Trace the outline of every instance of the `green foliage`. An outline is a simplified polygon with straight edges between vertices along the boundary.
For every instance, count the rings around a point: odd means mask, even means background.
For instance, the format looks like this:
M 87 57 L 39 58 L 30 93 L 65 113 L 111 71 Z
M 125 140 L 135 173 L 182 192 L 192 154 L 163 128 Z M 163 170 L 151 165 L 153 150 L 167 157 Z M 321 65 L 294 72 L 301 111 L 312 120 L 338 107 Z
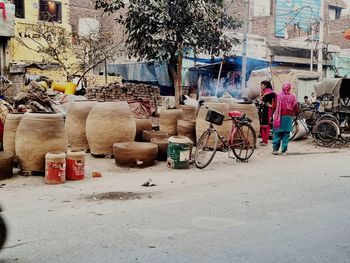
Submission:
M 184 47 L 191 47 L 198 51 L 210 51 L 214 54 L 218 54 L 218 52 L 230 50 L 233 43 L 222 36 L 224 28 L 235 29 L 241 23 L 224 13 L 223 0 L 131 0 L 125 17 L 121 16 L 118 21 L 126 27 L 127 38 L 126 42 L 129 56 L 133 56 L 142 59 L 174 59 L 176 51 Z M 122 0 L 95 0 L 95 8 L 102 9 L 107 13 L 112 13 L 126 6 Z

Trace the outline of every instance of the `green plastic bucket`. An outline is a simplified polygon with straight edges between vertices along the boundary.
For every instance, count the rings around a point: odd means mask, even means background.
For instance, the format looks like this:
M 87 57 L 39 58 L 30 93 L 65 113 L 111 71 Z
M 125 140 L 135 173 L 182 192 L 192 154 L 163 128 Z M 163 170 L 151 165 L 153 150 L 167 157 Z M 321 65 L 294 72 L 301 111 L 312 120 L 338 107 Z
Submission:
M 191 140 L 188 138 L 184 136 L 173 136 L 168 139 L 167 161 L 168 168 L 169 167 L 175 169 L 186 169 L 189 167 L 190 155 L 192 144 Z

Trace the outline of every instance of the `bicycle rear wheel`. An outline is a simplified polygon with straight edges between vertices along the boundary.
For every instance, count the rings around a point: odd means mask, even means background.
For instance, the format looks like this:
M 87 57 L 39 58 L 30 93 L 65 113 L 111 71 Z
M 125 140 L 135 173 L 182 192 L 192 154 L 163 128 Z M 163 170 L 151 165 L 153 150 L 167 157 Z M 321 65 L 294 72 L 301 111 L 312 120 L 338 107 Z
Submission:
M 339 120 L 333 115 L 327 113 L 322 115 L 319 117 L 319 120 L 330 120 L 334 122 L 335 124 L 339 126 Z
M 203 133 L 197 143 L 196 149 L 195 152 L 194 159 L 196 167 L 202 169 L 209 165 L 209 164 L 212 160 L 213 159 L 217 149 L 218 137 L 217 132 L 212 129 L 209 129 Z
M 256 145 L 256 135 L 255 131 L 251 125 L 247 123 L 243 123 L 243 124 L 238 125 L 236 134 L 234 138 L 233 144 L 231 145 L 230 146 L 234 155 L 238 160 L 245 161 L 249 159 L 252 155 L 255 149 Z
M 319 146 L 326 147 L 330 147 L 335 144 L 338 138 L 339 133 L 339 129 L 337 125 L 334 121 L 330 120 L 319 120 L 313 128 L 312 135 L 315 141 Z

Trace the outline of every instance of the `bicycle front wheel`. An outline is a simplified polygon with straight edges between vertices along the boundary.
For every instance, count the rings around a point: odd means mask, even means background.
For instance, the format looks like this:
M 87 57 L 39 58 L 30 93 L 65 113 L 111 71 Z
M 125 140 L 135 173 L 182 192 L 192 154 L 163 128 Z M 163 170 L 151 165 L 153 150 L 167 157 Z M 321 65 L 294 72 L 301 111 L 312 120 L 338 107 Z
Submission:
M 319 120 L 313 128 L 312 135 L 315 141 L 319 146 L 326 147 L 330 147 L 335 144 L 338 138 L 339 133 L 339 129 L 336 123 L 330 120 Z
M 230 146 L 234 155 L 238 160 L 245 161 L 249 159 L 252 155 L 255 149 L 256 145 L 256 135 L 255 131 L 251 125 L 247 123 L 242 123 L 244 124 L 240 124 L 237 128 L 237 131 L 233 141 L 233 144 Z
M 218 137 L 217 133 L 213 129 L 209 129 L 203 133 L 197 143 L 196 149 L 195 152 L 194 159 L 196 167 L 202 169 L 209 165 L 212 160 L 214 157 L 217 149 Z

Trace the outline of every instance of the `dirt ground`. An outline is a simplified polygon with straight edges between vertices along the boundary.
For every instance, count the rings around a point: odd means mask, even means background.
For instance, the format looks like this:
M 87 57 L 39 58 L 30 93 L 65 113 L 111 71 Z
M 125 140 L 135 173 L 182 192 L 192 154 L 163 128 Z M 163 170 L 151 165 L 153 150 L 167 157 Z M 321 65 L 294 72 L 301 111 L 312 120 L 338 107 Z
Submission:
M 167 168 L 165 162 L 160 162 L 151 167 L 143 169 L 130 169 L 117 167 L 112 159 L 100 159 L 87 156 L 86 179 L 79 181 L 69 181 L 60 185 L 45 185 L 43 177 L 36 176 L 26 177 L 15 175 L 12 179 L 0 181 L 0 202 L 5 211 L 4 216 L 8 223 L 10 234 L 4 250 L 0 254 L 0 262 L 136 262 L 345 262 L 350 256 L 350 244 L 348 240 L 350 225 L 346 219 L 350 216 L 348 192 L 348 176 L 349 148 L 321 148 L 315 145 L 311 139 L 291 142 L 287 156 L 275 156 L 271 154 L 271 144 L 264 147 L 259 146 L 248 163 L 237 162 L 228 158 L 226 153 L 218 152 L 211 164 L 203 170 L 197 169 L 193 166 L 185 170 L 174 170 Z M 149 178 L 155 183 L 154 187 L 142 187 Z M 92 178 L 91 173 L 95 171 L 102 172 L 102 178 Z

